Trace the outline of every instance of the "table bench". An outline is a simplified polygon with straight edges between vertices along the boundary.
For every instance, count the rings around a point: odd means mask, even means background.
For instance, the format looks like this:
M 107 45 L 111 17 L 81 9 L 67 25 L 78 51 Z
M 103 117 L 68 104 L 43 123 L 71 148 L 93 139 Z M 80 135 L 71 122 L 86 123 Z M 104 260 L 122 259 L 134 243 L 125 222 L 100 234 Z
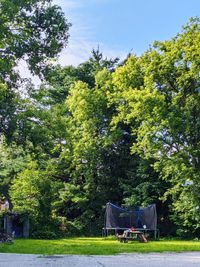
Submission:
M 147 243 L 147 240 L 144 235 L 143 232 L 135 230 L 134 231 L 132 230 L 127 230 L 125 231 L 124 231 L 123 235 L 118 235 L 116 236 L 118 241 L 122 242 L 123 243 L 128 243 L 129 240 L 132 240 L 130 241 L 137 239 L 137 237 L 140 241 L 141 242 Z M 135 235 L 135 237 L 132 236 Z

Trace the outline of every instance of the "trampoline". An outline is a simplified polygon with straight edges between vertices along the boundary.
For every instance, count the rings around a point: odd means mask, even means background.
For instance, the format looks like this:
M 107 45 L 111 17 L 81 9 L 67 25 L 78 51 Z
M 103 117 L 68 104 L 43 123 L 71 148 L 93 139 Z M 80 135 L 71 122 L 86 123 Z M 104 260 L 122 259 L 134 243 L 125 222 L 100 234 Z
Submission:
M 157 228 L 157 218 L 156 205 L 154 204 L 147 206 L 149 207 L 140 208 L 133 210 L 128 210 L 116 205 L 109 202 L 106 205 L 105 217 L 105 221 L 102 235 L 107 236 L 110 230 L 115 230 L 115 234 L 116 233 L 120 230 L 124 230 L 129 229 L 132 227 L 136 228 L 136 229 L 144 232 L 145 233 L 148 231 L 153 231 L 154 233 L 154 237 L 157 238 L 159 234 L 159 230 Z

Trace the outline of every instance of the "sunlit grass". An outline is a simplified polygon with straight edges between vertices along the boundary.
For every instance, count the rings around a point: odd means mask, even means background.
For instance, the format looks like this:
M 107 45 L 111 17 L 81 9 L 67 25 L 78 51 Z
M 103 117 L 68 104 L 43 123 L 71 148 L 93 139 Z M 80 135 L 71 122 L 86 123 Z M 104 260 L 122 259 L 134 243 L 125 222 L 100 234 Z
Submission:
M 121 243 L 114 239 L 92 238 L 66 238 L 68 239 L 50 240 L 39 240 L 23 239 L 15 240 L 13 245 L 1 244 L 0 247 L 0 252 L 18 253 L 37 254 L 43 254 L 47 255 L 58 254 L 69 254 L 92 255 L 109 255 L 121 253 L 131 253 L 136 252 L 140 253 L 151 252 L 172 252 L 195 251 L 200 251 L 200 241 L 191 241 L 169 240 L 152 241 L 147 243 L 140 243 L 137 241 L 126 243 Z

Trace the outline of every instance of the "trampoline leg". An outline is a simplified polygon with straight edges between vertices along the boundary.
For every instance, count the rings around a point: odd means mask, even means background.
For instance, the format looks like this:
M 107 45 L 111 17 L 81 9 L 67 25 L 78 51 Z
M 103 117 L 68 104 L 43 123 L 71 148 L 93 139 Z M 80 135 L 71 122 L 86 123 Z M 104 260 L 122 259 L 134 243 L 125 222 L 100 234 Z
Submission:
M 103 228 L 102 231 L 102 237 L 106 238 L 108 235 L 108 230 L 105 228 Z
M 157 238 L 159 241 L 160 237 L 160 231 L 161 230 L 157 229 Z
M 102 238 L 105 238 L 106 236 L 105 229 L 102 229 Z
M 157 234 L 155 229 L 154 232 L 154 238 L 156 241 Z

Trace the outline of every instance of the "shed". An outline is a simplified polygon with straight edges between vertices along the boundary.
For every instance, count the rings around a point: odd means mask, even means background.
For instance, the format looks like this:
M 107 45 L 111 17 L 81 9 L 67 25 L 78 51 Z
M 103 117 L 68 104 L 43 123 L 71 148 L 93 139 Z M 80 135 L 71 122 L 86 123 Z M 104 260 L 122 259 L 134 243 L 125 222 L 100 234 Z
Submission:
M 8 212 L 4 214 L 3 221 L 3 226 L 5 233 L 6 233 L 12 236 L 13 235 L 18 238 L 28 238 L 29 236 L 29 218 L 27 214 L 21 214 L 12 212 Z

